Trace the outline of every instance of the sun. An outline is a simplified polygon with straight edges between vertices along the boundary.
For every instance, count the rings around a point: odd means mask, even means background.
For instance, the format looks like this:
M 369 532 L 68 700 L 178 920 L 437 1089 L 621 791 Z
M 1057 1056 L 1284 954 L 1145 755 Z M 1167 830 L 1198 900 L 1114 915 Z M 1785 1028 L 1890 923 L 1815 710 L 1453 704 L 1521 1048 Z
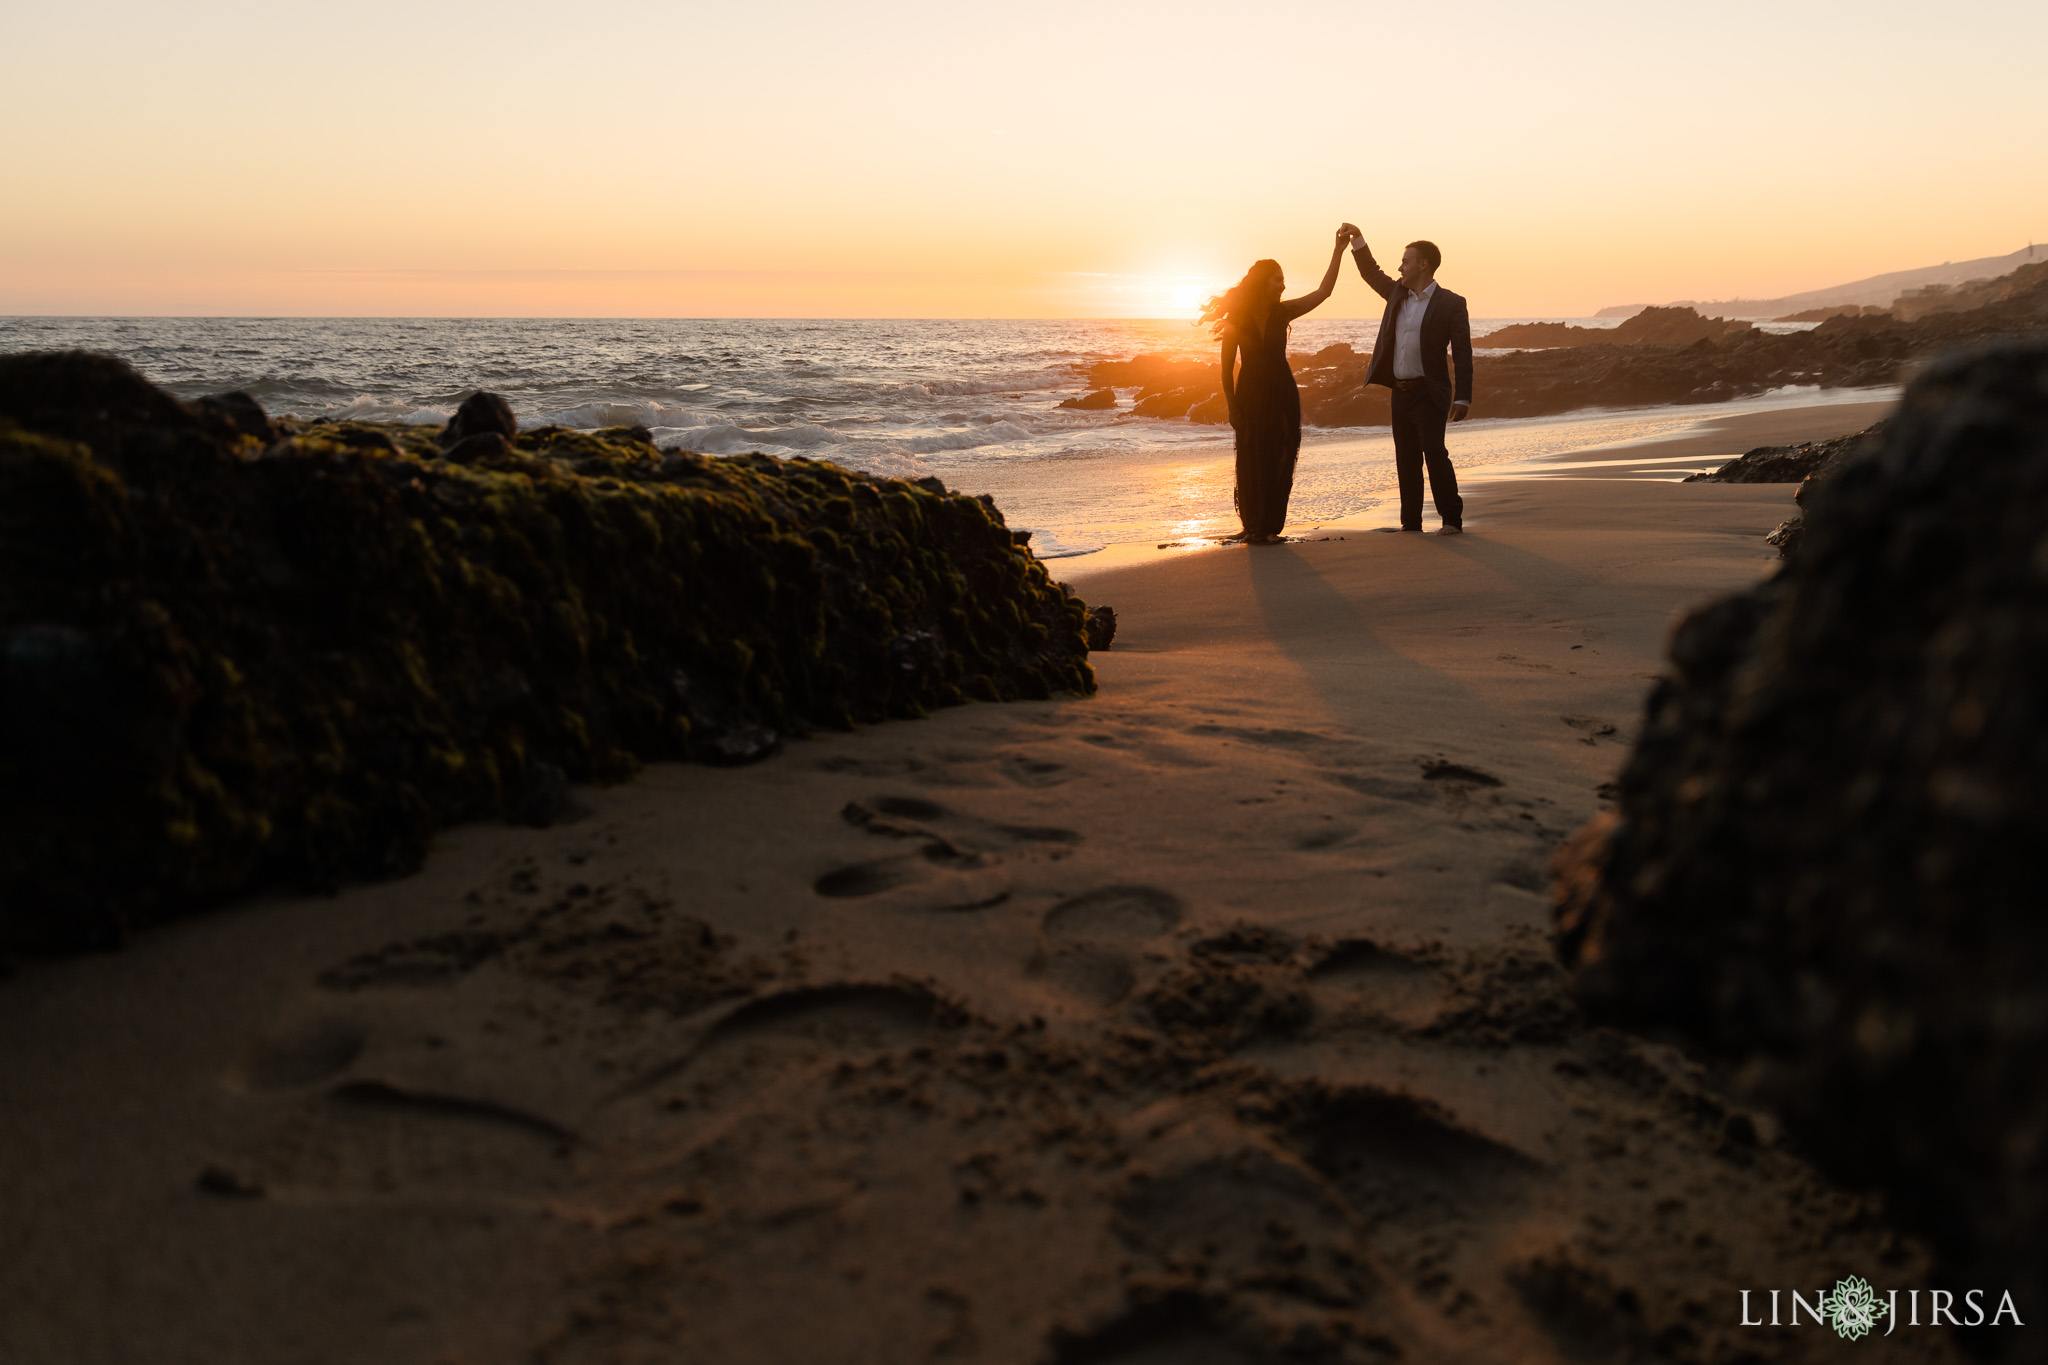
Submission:
M 1170 291 L 1174 308 L 1178 311 L 1190 311 L 1198 307 L 1202 300 L 1202 294 L 1199 286 L 1189 285 L 1174 285 Z

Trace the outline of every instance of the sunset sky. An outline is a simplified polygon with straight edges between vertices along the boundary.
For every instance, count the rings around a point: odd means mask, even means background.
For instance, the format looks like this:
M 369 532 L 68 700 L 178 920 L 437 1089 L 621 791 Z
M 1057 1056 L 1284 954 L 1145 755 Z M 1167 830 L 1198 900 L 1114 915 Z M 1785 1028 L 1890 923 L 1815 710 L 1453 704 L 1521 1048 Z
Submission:
M 0 313 L 606 316 L 1186 316 L 1197 297 L 1269 254 L 1304 288 L 1320 273 L 1334 225 L 1352 218 L 1386 257 L 1417 235 L 1443 246 L 1443 278 L 1485 316 L 1584 314 L 1606 304 L 1785 294 L 1886 271 L 2009 252 L 2048 234 L 2048 102 L 2039 97 L 2048 5 L 2030 3 L 1719 3 L 1228 4 L 688 3 L 411 0 L 283 6 L 236 0 L 0 0 Z M 1328 309 L 1338 317 L 1378 311 L 1354 275 Z

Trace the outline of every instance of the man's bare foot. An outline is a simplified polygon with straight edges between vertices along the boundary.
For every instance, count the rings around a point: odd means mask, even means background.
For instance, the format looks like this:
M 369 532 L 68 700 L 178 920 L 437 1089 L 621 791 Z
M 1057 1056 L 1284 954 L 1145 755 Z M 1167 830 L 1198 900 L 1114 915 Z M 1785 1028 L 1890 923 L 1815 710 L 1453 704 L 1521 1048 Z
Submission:
M 1445 524 L 1439 528 L 1439 535 L 1453 535 L 1462 534 L 1462 527 L 1459 525 Z

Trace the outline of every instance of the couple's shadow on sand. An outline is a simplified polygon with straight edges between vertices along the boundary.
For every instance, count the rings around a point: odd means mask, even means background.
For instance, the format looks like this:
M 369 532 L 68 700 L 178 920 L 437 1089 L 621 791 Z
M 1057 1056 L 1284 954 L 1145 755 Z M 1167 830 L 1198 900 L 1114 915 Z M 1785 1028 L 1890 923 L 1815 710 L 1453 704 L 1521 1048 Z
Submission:
M 1395 643 L 1375 625 L 1367 604 L 1344 593 L 1295 542 L 1252 547 L 1245 568 L 1259 617 L 1245 627 L 1263 631 L 1312 685 L 1333 717 L 1345 719 L 1412 704 L 1457 717 L 1460 730 L 1507 720 L 1495 705 L 1474 692 L 1457 674 Z M 1487 538 L 1428 538 L 1427 551 L 1452 554 L 1485 571 L 1515 597 L 1549 599 L 1561 591 L 1592 585 L 1593 579 L 1553 560 Z M 1421 633 L 1425 639 L 1495 623 L 1502 592 L 1488 588 L 1485 613 L 1467 620 L 1439 611 Z M 1456 600 L 1446 593 L 1444 606 Z

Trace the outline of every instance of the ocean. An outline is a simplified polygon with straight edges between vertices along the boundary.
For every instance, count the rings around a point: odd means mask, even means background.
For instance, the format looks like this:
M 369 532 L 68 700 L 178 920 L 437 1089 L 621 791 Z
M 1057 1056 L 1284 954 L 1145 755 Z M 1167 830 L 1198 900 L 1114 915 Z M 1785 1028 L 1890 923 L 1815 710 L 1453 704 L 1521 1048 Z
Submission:
M 98 318 L 0 317 L 0 351 L 81 348 L 121 356 L 162 387 L 183 397 L 240 388 L 275 415 L 439 424 L 474 389 L 503 393 L 525 426 L 646 425 L 662 448 L 814 457 L 892 477 L 937 476 L 953 489 L 994 496 L 1013 527 L 1033 530 L 1033 549 L 1072 577 L 1108 546 L 1203 544 L 1235 528 L 1229 429 L 1131 416 L 1127 410 L 1063 411 L 1056 404 L 1082 392 L 1085 364 L 1147 352 L 1208 358 L 1215 352 L 1206 332 L 1172 320 L 727 320 Z M 1872 392 L 1791 389 L 1736 403 L 1465 423 L 1453 430 L 1452 452 L 1462 471 L 1667 435 L 1703 419 L 1777 405 L 1869 400 Z M 1290 532 L 1373 513 L 1393 494 L 1391 443 L 1383 429 L 1307 431 L 1290 516 Z M 1369 350 L 1372 321 L 1309 318 L 1295 325 L 1289 350 L 1309 353 L 1339 340 Z M 1512 322 L 1538 319 L 1474 319 L 1475 335 Z M 1615 319 L 1544 319 L 1611 327 Z

